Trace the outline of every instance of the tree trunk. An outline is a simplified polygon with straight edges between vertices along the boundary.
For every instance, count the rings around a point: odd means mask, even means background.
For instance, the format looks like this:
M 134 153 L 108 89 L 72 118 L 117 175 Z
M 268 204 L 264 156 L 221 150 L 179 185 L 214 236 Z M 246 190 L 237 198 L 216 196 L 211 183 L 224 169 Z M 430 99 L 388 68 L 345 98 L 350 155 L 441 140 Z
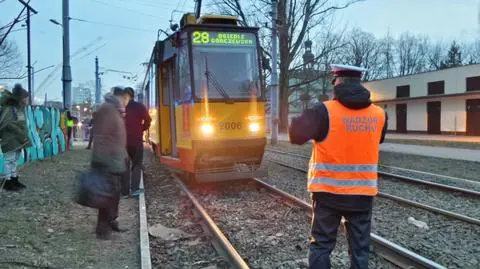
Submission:
M 279 53 L 280 61 L 279 67 L 280 71 L 279 78 L 279 120 L 278 127 L 280 132 L 286 133 L 288 129 L 288 120 L 289 104 L 288 100 L 289 94 L 289 68 L 291 61 L 289 58 L 290 51 L 289 50 L 289 38 L 286 9 L 286 2 L 287 1 L 283 0 L 279 2 L 278 9 L 278 19 L 279 25 L 278 29 L 279 45 Z
M 279 102 L 280 106 L 279 113 L 279 132 L 284 133 L 286 133 L 288 129 L 289 99 L 288 76 L 288 67 L 284 70 L 283 71 L 281 67 L 280 74 L 279 85 L 280 93 Z

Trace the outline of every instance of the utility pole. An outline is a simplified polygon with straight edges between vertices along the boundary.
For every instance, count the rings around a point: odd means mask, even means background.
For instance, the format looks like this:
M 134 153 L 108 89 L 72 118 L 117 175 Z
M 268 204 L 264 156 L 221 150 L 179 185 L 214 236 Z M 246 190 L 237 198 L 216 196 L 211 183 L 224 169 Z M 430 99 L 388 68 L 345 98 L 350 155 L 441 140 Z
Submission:
M 270 104 L 271 112 L 271 144 L 273 145 L 277 144 L 278 138 L 278 84 L 277 61 L 277 4 L 277 0 L 272 0 L 272 37 L 271 35 L 272 41 L 272 70 L 270 86 L 271 94 L 271 100 Z
M 100 84 L 99 69 L 98 57 L 95 57 L 95 104 L 100 104 L 101 94 Z
M 31 21 L 30 23 L 31 11 L 35 14 L 39 13 L 38 12 L 32 8 L 29 4 L 22 0 L 18 0 L 27 10 L 27 17 L 26 21 L 27 29 L 27 68 L 28 76 L 27 80 L 28 84 L 29 99 L 29 103 L 32 104 L 33 96 L 32 97 L 33 89 L 32 73 L 31 58 L 31 44 L 30 31 Z
M 202 1 L 203 0 L 196 0 L 195 13 L 196 19 L 200 18 L 201 9 Z
M 62 9 L 63 16 L 62 20 L 63 32 L 63 68 L 62 72 L 63 94 L 63 98 L 64 108 L 71 109 L 71 100 L 72 102 L 71 93 L 71 80 L 72 82 L 70 63 L 70 55 L 69 32 L 69 0 L 63 0 Z

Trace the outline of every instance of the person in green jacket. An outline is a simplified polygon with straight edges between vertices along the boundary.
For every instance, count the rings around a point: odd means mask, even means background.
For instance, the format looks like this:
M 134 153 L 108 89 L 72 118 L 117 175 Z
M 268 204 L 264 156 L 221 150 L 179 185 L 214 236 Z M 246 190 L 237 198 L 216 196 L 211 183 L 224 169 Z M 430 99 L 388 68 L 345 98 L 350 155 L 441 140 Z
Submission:
M 20 84 L 16 84 L 11 92 L 4 90 L 0 98 L 0 143 L 1 149 L 4 155 L 4 176 L 5 182 L 3 188 L 9 191 L 17 191 L 26 187 L 25 185 L 19 182 L 17 172 L 17 164 L 22 148 L 30 145 L 24 109 L 28 102 L 28 93 Z

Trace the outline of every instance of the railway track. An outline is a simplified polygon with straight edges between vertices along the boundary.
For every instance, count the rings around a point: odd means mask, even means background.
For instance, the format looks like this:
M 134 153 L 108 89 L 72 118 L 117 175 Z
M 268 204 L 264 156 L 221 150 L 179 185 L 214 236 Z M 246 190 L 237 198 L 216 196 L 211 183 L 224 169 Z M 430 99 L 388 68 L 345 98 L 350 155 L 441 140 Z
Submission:
M 269 268 L 303 268 L 307 265 L 305 260 L 308 244 L 303 238 L 309 230 L 309 214 L 311 214 L 311 206 L 305 202 L 285 192 L 257 179 L 252 179 L 247 183 L 236 183 L 225 186 L 220 190 L 202 187 L 198 188 L 187 187 L 182 181 L 176 178 L 177 183 L 187 195 L 206 224 L 218 250 L 229 262 L 233 268 Z M 372 233 L 372 241 L 374 252 L 384 263 L 382 268 L 446 268 L 434 262 Z M 257 214 L 253 214 L 248 210 L 243 210 L 249 207 L 262 207 L 266 207 Z M 268 219 L 273 216 L 281 217 L 281 219 Z M 278 197 L 286 203 L 278 203 Z M 336 255 L 341 256 L 341 254 L 335 254 L 336 249 L 333 254 L 334 260 Z M 254 238 L 251 240 L 246 240 L 249 236 Z M 344 269 L 345 264 L 338 267 Z M 291 221 L 296 222 L 290 226 Z M 266 223 L 271 225 L 262 226 Z
M 389 199 L 394 201 L 430 211 L 455 219 L 477 225 L 480 225 L 480 219 L 463 214 L 461 214 L 448 210 L 409 199 L 404 198 L 380 191 L 379 190 L 378 197 Z M 383 176 L 382 181 L 386 178 L 391 177 L 400 179 L 410 183 L 423 184 L 437 188 L 443 191 L 459 192 L 458 188 L 439 184 L 435 184 L 431 185 L 431 182 L 425 181 L 429 183 L 427 185 L 424 181 L 411 178 L 405 178 L 401 176 L 393 174 L 379 172 L 379 175 Z M 291 165 L 282 161 L 280 161 L 269 159 L 270 162 L 304 173 L 308 172 L 306 168 Z M 457 209 L 473 214 L 471 215 L 479 215 L 478 208 L 475 203 L 470 207 L 465 206 Z M 462 194 L 476 198 L 477 198 L 477 194 L 474 192 L 465 192 L 469 190 L 465 190 Z M 295 154 L 285 154 L 297 157 L 306 158 L 306 156 Z M 399 184 L 401 183 L 393 181 L 389 184 Z M 284 154 L 284 152 L 278 151 L 274 151 L 275 153 Z M 420 197 L 416 198 L 420 200 Z
M 378 171 L 378 175 L 390 177 L 413 183 L 420 184 L 441 189 L 452 191 L 460 192 L 475 197 L 480 198 L 480 182 L 461 178 L 442 175 L 421 171 L 415 170 L 392 166 L 380 165 L 378 166 L 384 170 L 388 170 L 386 171 Z M 272 149 L 266 149 L 266 151 L 283 155 L 295 157 L 308 160 L 311 157 L 301 154 L 288 152 Z M 425 180 L 416 178 L 402 174 L 397 174 L 400 172 L 408 173 L 412 175 L 421 175 L 428 176 L 429 180 Z M 446 184 L 440 183 L 437 181 L 443 182 L 447 182 L 452 183 L 450 184 Z M 452 184 L 464 186 L 465 187 L 452 186 Z M 396 171 L 398 173 L 386 172 L 388 171 Z

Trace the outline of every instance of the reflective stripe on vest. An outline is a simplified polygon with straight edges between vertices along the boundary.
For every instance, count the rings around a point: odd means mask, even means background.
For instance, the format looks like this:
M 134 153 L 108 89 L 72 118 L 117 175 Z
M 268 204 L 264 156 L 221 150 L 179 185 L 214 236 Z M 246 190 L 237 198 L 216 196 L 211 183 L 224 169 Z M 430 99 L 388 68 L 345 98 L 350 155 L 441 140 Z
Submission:
M 346 108 L 337 101 L 328 101 L 324 103 L 327 109 L 329 116 L 329 133 L 323 141 L 319 142 L 314 142 L 313 147 L 312 156 L 310 161 L 308 177 L 308 190 L 311 192 L 328 192 L 337 194 L 364 195 L 373 196 L 377 194 L 377 180 L 379 145 L 382 131 L 385 121 L 385 113 L 379 106 L 372 105 L 364 109 L 354 110 Z

